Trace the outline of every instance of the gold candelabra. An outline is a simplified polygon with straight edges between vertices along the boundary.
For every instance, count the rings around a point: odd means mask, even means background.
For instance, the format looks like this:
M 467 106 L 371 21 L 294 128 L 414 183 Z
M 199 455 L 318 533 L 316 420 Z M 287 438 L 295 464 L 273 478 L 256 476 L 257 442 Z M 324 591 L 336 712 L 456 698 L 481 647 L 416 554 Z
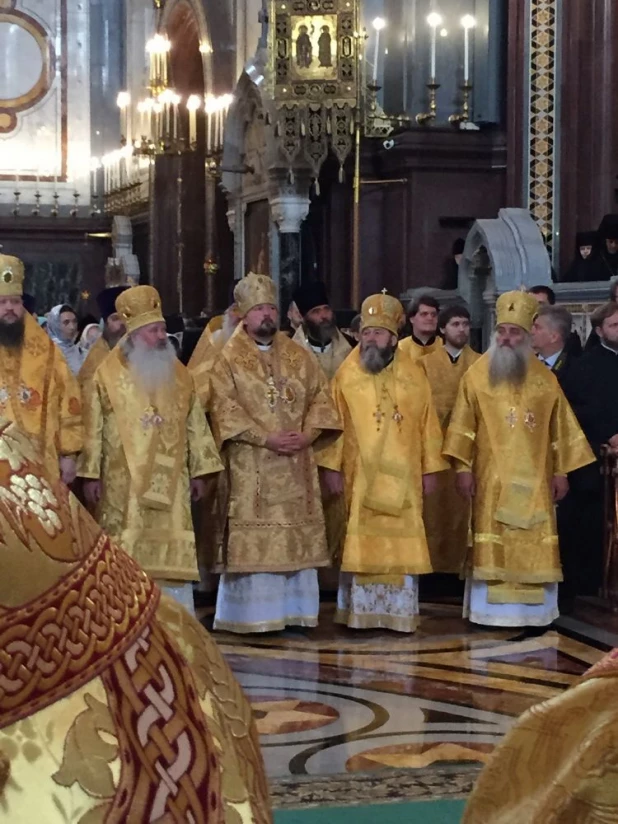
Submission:
M 431 78 L 426 86 L 428 90 L 429 111 L 427 112 L 416 114 L 416 121 L 418 125 L 426 125 L 435 119 L 437 114 L 437 92 L 440 87 L 435 78 Z
M 469 81 L 467 81 L 460 87 L 463 95 L 462 102 L 462 108 L 460 112 L 456 112 L 449 116 L 449 121 L 451 124 L 458 125 L 469 121 L 470 105 L 470 98 L 473 87 Z

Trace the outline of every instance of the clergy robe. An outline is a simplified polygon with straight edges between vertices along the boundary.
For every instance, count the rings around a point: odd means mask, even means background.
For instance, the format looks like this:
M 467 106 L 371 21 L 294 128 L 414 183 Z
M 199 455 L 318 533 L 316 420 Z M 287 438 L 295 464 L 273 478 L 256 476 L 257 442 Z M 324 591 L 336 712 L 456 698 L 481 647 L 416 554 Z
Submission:
M 323 497 L 323 503 L 329 552 L 334 569 L 328 569 L 320 572 L 320 584 L 325 589 L 335 589 L 337 585 L 337 568 L 340 562 L 347 520 L 344 502 L 340 496 L 331 496 L 326 493 Z M 302 326 L 297 329 L 293 339 L 309 351 L 314 354 L 329 382 L 333 380 L 338 369 L 352 350 L 352 346 L 339 330 L 331 343 L 324 348 L 315 347 L 309 342 Z
M 424 519 L 433 572 L 444 573 L 461 573 L 466 555 L 470 516 L 470 505 L 457 492 L 455 487 L 456 473 L 451 469 L 438 475 L 438 490 L 424 500 Z M 445 347 L 440 347 L 418 361 L 429 379 L 433 399 L 442 430 L 445 436 L 455 402 L 460 382 L 467 370 L 480 356 L 467 345 L 453 364 Z
M 180 362 L 175 361 L 173 385 L 164 387 L 150 396 L 135 382 L 121 348 L 117 346 L 94 374 L 91 396 L 85 401 L 85 448 L 80 460 L 78 474 L 85 479 L 102 479 L 103 493 L 96 510 L 97 521 L 154 578 L 182 582 L 198 579 L 195 540 L 191 519 L 189 486 L 191 479 L 218 472 L 222 466 L 189 372 Z
M 557 617 L 557 582 L 562 580 L 554 506 L 551 493 L 551 478 L 557 475 L 563 476 L 594 461 L 594 456 L 556 379 L 549 369 L 534 356 L 529 359 L 527 377 L 520 388 L 506 382 L 494 387 L 489 382 L 489 354 L 484 354 L 467 372 L 462 381 L 445 440 L 444 454 L 451 458 L 457 471 L 473 472 L 476 483 L 476 492 L 472 506 L 472 552 L 469 562 L 465 613 L 476 623 L 503 626 L 545 626 Z
M 101 335 L 90 349 L 78 374 L 78 380 L 83 393 L 92 381 L 96 371 L 111 350 L 107 340 Z
M 72 494 L 39 464 L 31 444 L 13 425 L 0 420 L 0 545 L 3 549 L 0 582 L 0 638 L 2 685 L 0 692 L 0 819 L 7 824 L 58 824 L 171 822 L 269 824 L 272 820 L 265 774 L 251 707 L 210 635 L 187 612 L 164 595 L 135 562 L 105 535 Z M 22 504 L 23 494 L 40 505 L 27 511 Z
M 408 632 L 415 630 L 418 612 L 417 575 L 432 571 L 422 514 L 423 508 L 422 475 L 443 471 L 447 467 L 441 457 L 442 437 L 427 378 L 419 366 L 397 351 L 392 362 L 377 375 L 370 374 L 362 366 L 359 349 L 355 349 L 337 372 L 333 385 L 333 395 L 343 422 L 343 436 L 320 452 L 318 459 L 320 466 L 343 473 L 348 520 L 341 567 L 342 572 L 338 602 L 337 621 L 358 628 L 384 628 Z
M 15 422 L 18 427 L 32 439 L 49 473 L 54 477 L 59 477 L 59 457 L 79 453 L 83 445 L 82 409 L 79 386 L 62 353 L 29 313 L 24 315 L 25 335 L 23 345 L 16 350 L 0 347 L 0 416 Z
M 504 739 L 481 774 L 467 804 L 462 824 L 607 824 L 618 821 L 618 708 L 615 701 L 618 684 L 618 650 L 614 649 L 589 670 L 576 685 L 554 697 L 531 708 L 517 722 Z
M 431 342 L 424 345 L 412 335 L 403 339 L 399 343 L 399 351 L 414 361 L 424 357 L 443 347 L 443 340 L 438 335 Z
M 280 431 L 302 431 L 315 441 L 322 432 L 339 431 L 340 422 L 329 392 L 327 380 L 313 355 L 283 334 L 278 332 L 270 348 L 258 347 L 241 325 L 224 347 L 213 371 L 211 417 L 215 434 L 221 447 L 229 481 L 226 531 L 217 569 L 225 571 L 220 584 L 214 628 L 245 632 L 281 630 L 287 624 L 316 625 L 319 599 L 316 568 L 329 563 L 317 468 L 312 447 L 291 456 L 278 455 L 264 447 L 269 434 Z

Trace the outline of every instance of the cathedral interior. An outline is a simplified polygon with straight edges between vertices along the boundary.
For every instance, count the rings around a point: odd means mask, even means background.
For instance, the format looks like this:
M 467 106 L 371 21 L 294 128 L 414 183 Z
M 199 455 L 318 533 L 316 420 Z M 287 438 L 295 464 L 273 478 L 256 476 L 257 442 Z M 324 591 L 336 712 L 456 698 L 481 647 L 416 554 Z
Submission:
M 129 283 L 156 286 L 169 324 L 180 322 L 187 336 L 232 304 L 234 285 L 249 272 L 268 274 L 275 281 L 283 321 L 297 286 L 314 280 L 324 283 L 341 327 L 348 328 L 366 296 L 384 291 L 406 304 L 419 294 L 431 294 L 445 307 L 464 299 L 470 310 L 473 342 L 480 352 L 488 343 L 498 294 L 544 284 L 573 315 L 575 330 L 584 343 L 591 331 L 590 312 L 605 302 L 618 262 L 599 256 L 595 267 L 580 268 L 578 233 L 596 231 L 605 216 L 617 212 L 618 115 L 611 90 L 618 86 L 618 7 L 608 0 L 241 0 L 0 0 L 0 246 L 25 262 L 25 286 L 42 314 L 56 304 L 69 304 L 82 316 L 97 316 L 95 297 L 109 283 L 110 259 Z M 421 591 L 420 628 L 411 636 L 379 630 L 357 631 L 334 624 L 335 593 L 324 586 L 318 628 L 254 637 L 216 631 L 213 636 L 252 704 L 278 824 L 354 821 L 458 822 L 478 774 L 516 719 L 533 705 L 563 693 L 618 643 L 618 619 L 601 598 L 585 597 L 538 637 L 507 628 L 473 626 L 461 617 L 462 586 L 429 581 Z M 211 630 L 214 596 L 205 592 L 197 616 Z

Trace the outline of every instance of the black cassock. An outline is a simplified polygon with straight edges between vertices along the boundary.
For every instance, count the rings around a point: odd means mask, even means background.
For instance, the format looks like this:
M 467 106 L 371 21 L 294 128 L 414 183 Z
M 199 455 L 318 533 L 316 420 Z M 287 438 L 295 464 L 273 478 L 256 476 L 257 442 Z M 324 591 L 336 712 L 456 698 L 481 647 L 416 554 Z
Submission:
M 604 494 L 600 455 L 601 446 L 618 432 L 618 354 L 601 345 L 583 354 L 572 367 L 562 387 L 597 458 L 596 463 L 580 469 L 569 476 L 570 493 L 558 507 L 558 520 L 567 594 L 597 594 L 602 581 L 603 551 L 603 502 Z

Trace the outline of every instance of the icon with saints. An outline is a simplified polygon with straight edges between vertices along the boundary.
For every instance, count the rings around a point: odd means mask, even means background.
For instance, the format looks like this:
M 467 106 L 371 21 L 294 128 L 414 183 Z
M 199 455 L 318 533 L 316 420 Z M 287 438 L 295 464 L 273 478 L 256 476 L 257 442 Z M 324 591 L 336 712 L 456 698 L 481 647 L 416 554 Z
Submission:
M 291 73 L 297 80 L 334 80 L 337 76 L 337 14 L 327 14 L 325 15 L 297 16 L 291 16 L 292 34 L 292 50 Z

